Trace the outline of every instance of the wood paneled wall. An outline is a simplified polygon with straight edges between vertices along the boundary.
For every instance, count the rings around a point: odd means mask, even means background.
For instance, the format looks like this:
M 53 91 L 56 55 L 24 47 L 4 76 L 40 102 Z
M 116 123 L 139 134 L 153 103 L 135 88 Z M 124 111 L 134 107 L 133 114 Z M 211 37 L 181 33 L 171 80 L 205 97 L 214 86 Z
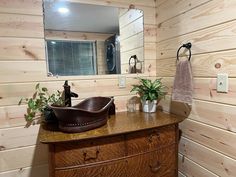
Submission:
M 179 176 L 184 176 L 188 177 L 193 176 L 201 177 L 236 176 L 236 116 L 236 59 L 236 16 L 235 11 L 236 5 L 236 1 L 230 0 L 187 0 L 183 1 L 179 0 L 158 0 L 157 6 L 157 76 L 162 77 L 169 88 L 169 94 L 166 99 L 162 101 L 162 108 L 166 111 L 188 116 L 184 122 L 180 124 L 183 134 L 180 142 L 179 159 Z M 170 97 L 176 65 L 176 52 L 179 46 L 187 42 L 192 42 L 192 51 L 193 55 L 191 61 L 194 79 L 194 99 L 191 107 L 171 101 Z M 229 93 L 216 93 L 216 77 L 218 73 L 229 73 Z
M 114 96 L 116 105 L 118 111 L 126 110 L 126 101 L 132 96 L 130 93 L 131 85 L 137 81 L 133 78 L 138 75 L 127 75 L 127 87 L 122 89 L 118 89 L 118 75 L 114 75 L 69 77 L 46 77 L 47 70 L 46 67 L 43 23 L 42 4 L 42 0 L 1 0 L 0 5 L 0 103 L 0 177 L 47 177 L 47 146 L 43 145 L 38 142 L 38 133 L 39 125 L 32 126 L 28 128 L 24 128 L 25 123 L 24 116 L 26 109 L 26 105 L 18 106 L 19 98 L 24 97 L 32 96 L 34 90 L 34 86 L 39 82 L 50 90 L 54 91 L 62 88 L 63 82 L 68 79 L 73 91 L 79 93 L 79 100 L 72 100 L 76 102 L 88 97 L 97 95 L 106 96 Z M 144 11 L 144 24 L 145 73 L 141 76 L 156 76 L 156 5 L 155 0 L 112 0 L 108 1 L 104 0 L 69 0 L 78 2 L 112 6 L 127 8 L 131 5 Z
M 65 40 L 74 41 L 81 40 L 81 41 L 85 40 L 100 41 L 104 41 L 108 38 L 114 34 L 97 33 L 84 32 L 74 31 L 60 31 L 50 30 L 46 30 L 45 33 L 45 39 L 52 40 Z
M 123 10 L 120 10 L 119 17 L 120 38 L 120 45 L 121 65 L 121 73 L 129 73 L 129 59 L 132 55 L 136 55 L 139 60 L 143 62 L 143 54 L 144 42 L 143 38 L 144 36 L 143 21 L 144 19 L 143 12 L 139 10 L 135 9 L 127 9 Z

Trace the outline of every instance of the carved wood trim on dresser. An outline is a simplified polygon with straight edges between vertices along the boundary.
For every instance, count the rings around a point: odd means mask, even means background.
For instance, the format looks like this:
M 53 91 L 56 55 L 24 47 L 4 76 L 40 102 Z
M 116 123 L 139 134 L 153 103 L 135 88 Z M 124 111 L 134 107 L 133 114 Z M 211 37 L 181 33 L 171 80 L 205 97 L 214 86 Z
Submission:
M 72 134 L 68 134 L 57 131 L 56 127 L 52 127 L 42 124 L 40 131 L 40 138 L 41 142 L 49 144 L 49 169 L 51 177 L 158 177 L 177 177 L 178 169 L 177 163 L 178 143 L 179 139 L 178 134 L 178 123 L 185 119 L 185 118 L 160 112 L 153 114 L 147 114 L 139 112 L 135 113 L 124 113 L 118 113 L 109 119 L 107 125 L 94 130 L 81 133 Z

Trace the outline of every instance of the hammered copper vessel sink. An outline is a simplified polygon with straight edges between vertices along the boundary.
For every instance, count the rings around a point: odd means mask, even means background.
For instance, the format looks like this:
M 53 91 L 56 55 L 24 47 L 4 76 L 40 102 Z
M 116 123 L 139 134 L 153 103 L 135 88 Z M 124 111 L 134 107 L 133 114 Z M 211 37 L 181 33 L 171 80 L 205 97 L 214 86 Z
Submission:
M 114 103 L 114 99 L 109 97 L 91 97 L 74 106 L 70 107 L 64 107 L 56 106 L 52 105 L 50 106 L 58 119 L 59 123 L 59 129 L 64 132 L 73 133 L 81 132 L 97 128 L 107 123 L 108 116 L 109 114 L 109 110 Z

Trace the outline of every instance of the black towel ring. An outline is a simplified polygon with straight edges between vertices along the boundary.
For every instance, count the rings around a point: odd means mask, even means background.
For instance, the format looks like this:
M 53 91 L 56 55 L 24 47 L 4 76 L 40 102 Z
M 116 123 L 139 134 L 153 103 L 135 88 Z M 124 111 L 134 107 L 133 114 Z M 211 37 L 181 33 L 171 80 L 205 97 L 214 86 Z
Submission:
M 188 61 L 190 61 L 191 57 L 191 49 L 192 45 L 189 41 L 189 43 L 184 44 L 178 49 L 177 54 L 177 61 L 179 61 L 179 53 L 180 49 L 184 47 L 188 49 L 189 51 L 189 56 Z

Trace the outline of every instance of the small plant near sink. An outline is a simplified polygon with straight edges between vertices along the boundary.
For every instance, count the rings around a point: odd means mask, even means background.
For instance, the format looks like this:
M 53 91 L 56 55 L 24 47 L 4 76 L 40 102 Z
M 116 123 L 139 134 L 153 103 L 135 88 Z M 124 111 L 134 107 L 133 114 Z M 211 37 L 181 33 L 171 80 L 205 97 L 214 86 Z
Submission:
M 166 93 L 166 91 L 165 91 L 167 87 L 164 85 L 163 84 L 161 80 L 162 78 L 157 79 L 153 81 L 149 79 L 139 78 L 135 78 L 139 80 L 139 84 L 132 85 L 133 87 L 131 91 L 132 92 L 136 92 L 140 97 L 142 105 L 143 111 L 144 112 L 156 112 L 156 106 L 160 99 L 164 97 Z
M 57 93 L 49 94 L 47 87 L 43 87 L 41 88 L 39 82 L 35 87 L 35 91 L 32 97 L 30 98 L 23 98 L 19 101 L 18 105 L 25 104 L 27 104 L 27 111 L 25 115 L 25 118 L 28 124 L 30 124 L 34 123 L 34 121 L 39 119 L 43 117 L 46 122 L 55 122 L 56 120 L 56 118 L 53 112 L 49 107 L 48 109 L 48 105 L 52 104 L 57 105 L 64 105 L 64 101 L 62 95 L 63 94 L 59 91 L 55 92 Z

